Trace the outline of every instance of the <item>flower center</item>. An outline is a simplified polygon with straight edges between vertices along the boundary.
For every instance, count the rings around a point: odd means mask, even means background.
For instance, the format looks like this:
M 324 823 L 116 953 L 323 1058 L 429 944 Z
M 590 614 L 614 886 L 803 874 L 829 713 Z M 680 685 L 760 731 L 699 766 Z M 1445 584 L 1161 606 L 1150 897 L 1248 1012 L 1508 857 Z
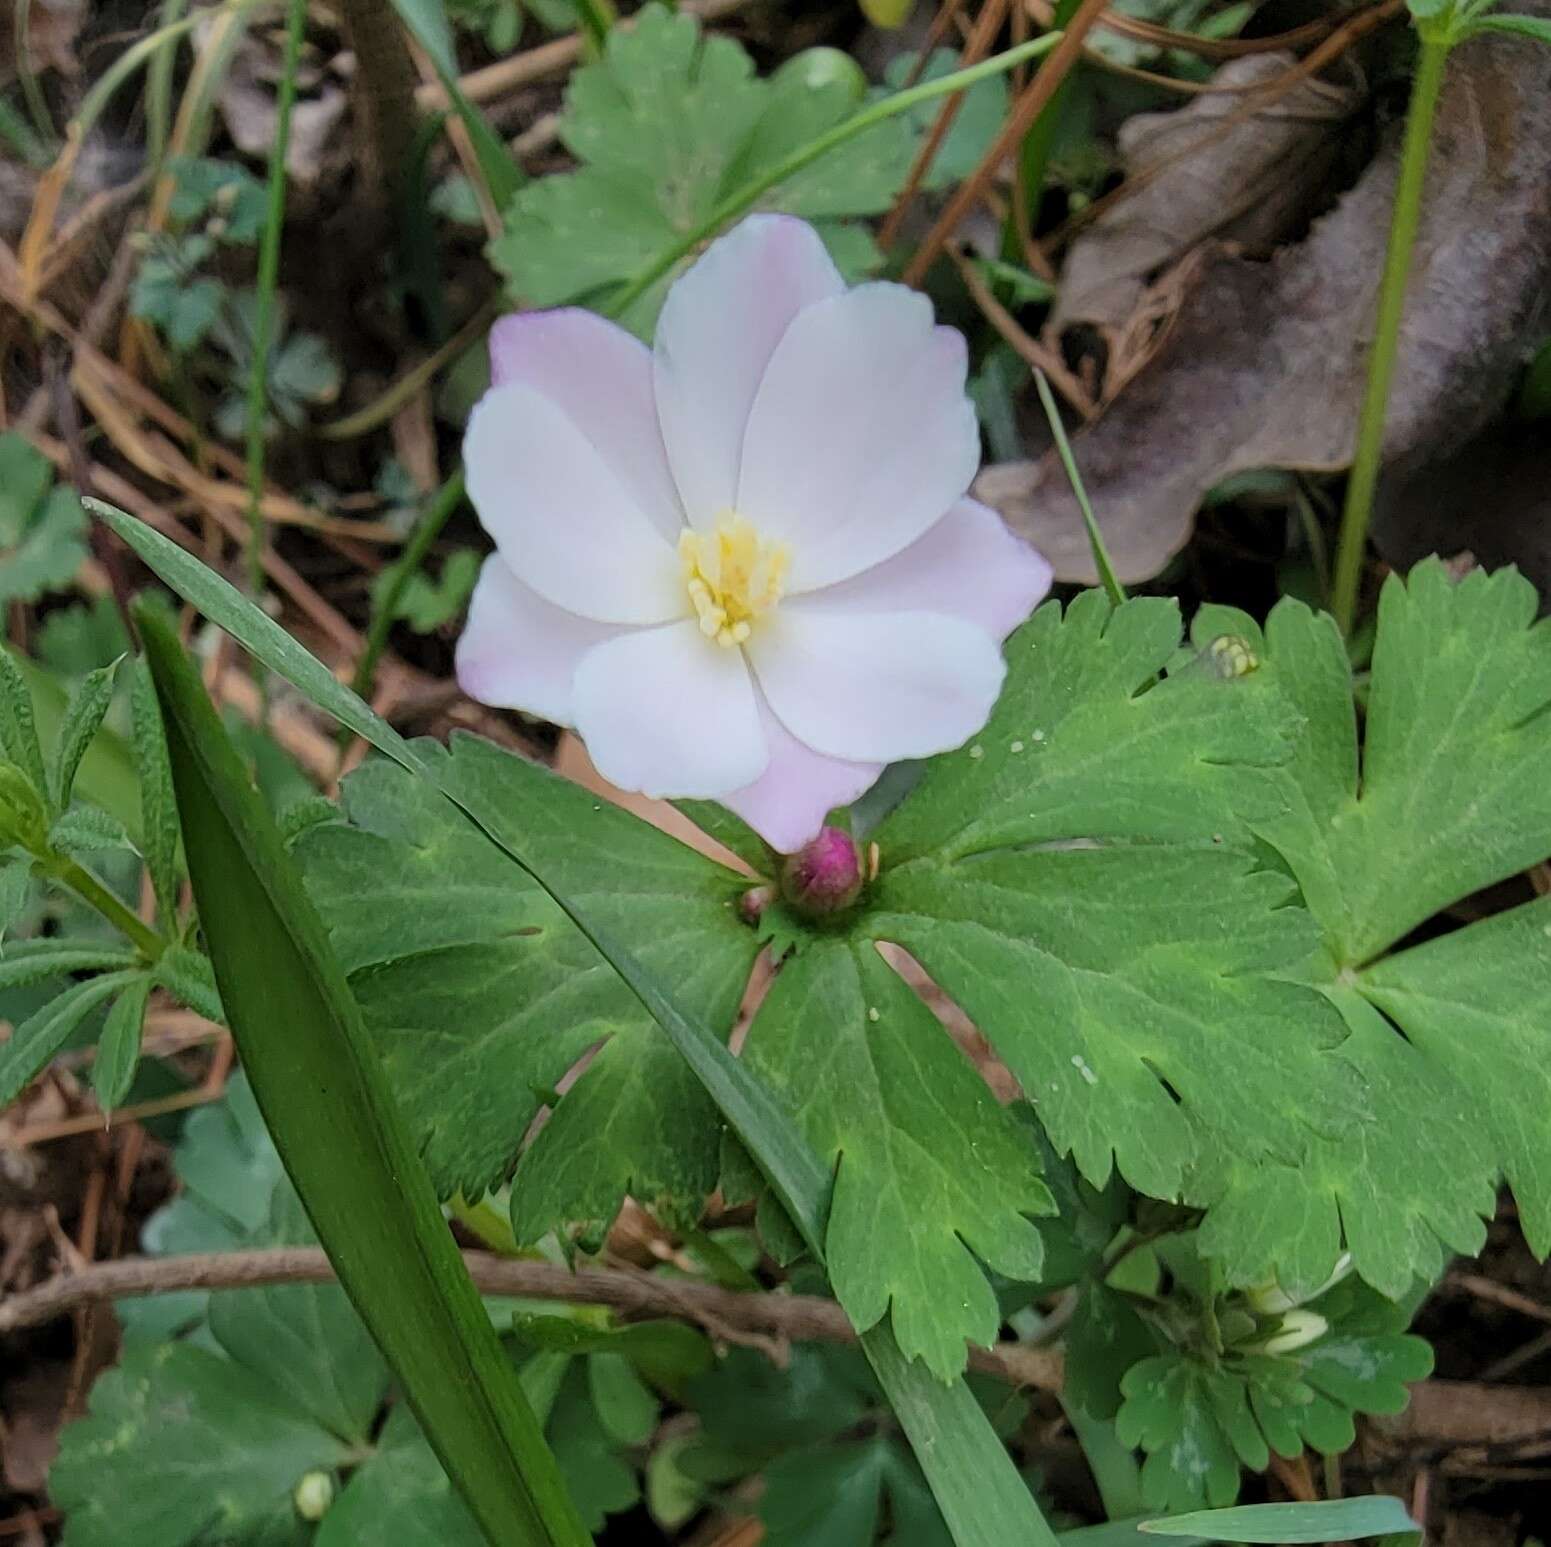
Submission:
M 686 528 L 679 538 L 679 552 L 684 568 L 687 589 L 702 633 L 725 648 L 743 644 L 750 636 L 753 621 L 776 606 L 782 594 L 791 554 L 787 545 L 764 538 L 747 518 L 728 510 L 718 517 L 714 532 L 705 534 Z

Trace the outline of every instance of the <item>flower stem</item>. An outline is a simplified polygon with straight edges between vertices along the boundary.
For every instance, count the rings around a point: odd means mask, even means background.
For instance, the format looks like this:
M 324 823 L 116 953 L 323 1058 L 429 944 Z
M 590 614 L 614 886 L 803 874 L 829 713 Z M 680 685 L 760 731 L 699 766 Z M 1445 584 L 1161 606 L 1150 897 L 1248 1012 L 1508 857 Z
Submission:
M 1052 32 L 1005 51 L 979 63 L 889 95 L 865 107 L 847 119 L 798 148 L 725 199 L 706 220 L 655 259 L 619 290 L 602 310 L 616 318 L 697 247 L 750 207 L 762 196 L 832 150 L 887 119 L 927 101 L 962 90 L 1053 50 L 1062 38 L 1060 32 Z
M 284 56 L 276 103 L 276 121 L 268 175 L 266 218 L 259 251 L 248 395 L 246 460 L 248 489 L 249 538 L 247 560 L 249 587 L 255 596 L 263 590 L 263 552 L 266 536 L 262 505 L 268 408 L 268 370 L 272 338 L 281 238 L 285 218 L 286 161 L 299 60 L 307 10 L 306 0 L 290 0 L 287 15 Z
M 1353 626 L 1372 507 L 1380 467 L 1386 411 L 1396 359 L 1407 284 L 1419 222 L 1432 127 L 1446 61 L 1452 42 L 1444 37 L 1424 37 L 1409 105 L 1393 213 L 1380 287 L 1374 339 L 1369 362 L 1366 390 L 1359 417 L 1355 453 L 1347 485 L 1334 579 L 1332 611 L 1343 633 L 1349 635 Z
M 157 962 L 169 943 L 136 915 L 95 876 L 75 861 L 57 853 L 49 852 L 38 857 L 41 869 L 84 902 L 126 936 L 149 962 Z

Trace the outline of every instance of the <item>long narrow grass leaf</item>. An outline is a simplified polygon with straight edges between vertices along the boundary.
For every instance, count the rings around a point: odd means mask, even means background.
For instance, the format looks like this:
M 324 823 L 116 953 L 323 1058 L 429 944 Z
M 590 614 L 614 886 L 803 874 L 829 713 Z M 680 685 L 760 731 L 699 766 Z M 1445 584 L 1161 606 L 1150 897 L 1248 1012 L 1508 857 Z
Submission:
M 1221 1542 L 1261 1544 L 1292 1544 L 1346 1541 L 1378 1536 L 1406 1535 L 1419 1539 L 1422 1532 L 1400 1499 L 1386 1495 L 1367 1496 L 1302 1503 L 1279 1503 L 1239 1506 L 1199 1511 L 1141 1522 L 1137 1529 L 1154 1537 L 1195 1536 Z
M 432 64 L 444 92 L 468 133 L 487 191 L 495 209 L 502 212 L 527 178 L 500 136 L 460 87 L 450 28 L 440 0 L 390 0 L 399 17 Z
M 462 1264 L 404 1121 L 386 1085 L 341 968 L 274 825 L 171 628 L 155 609 L 142 608 L 137 616 L 166 725 L 171 765 L 196 904 L 230 1026 L 269 1130 L 346 1291 L 400 1380 L 428 1438 L 494 1547 L 576 1547 L 590 1542 L 522 1390 Z

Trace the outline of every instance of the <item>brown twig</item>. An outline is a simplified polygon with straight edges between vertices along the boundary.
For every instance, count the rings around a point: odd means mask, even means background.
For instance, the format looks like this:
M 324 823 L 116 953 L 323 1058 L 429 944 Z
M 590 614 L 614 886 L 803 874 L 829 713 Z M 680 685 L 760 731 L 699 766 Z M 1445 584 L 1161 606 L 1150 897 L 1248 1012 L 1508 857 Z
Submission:
M 480 105 L 520 87 L 564 73 L 581 58 L 584 43 L 580 34 L 571 34 L 522 52 L 461 77 L 459 84 L 466 98 Z M 750 0 L 688 0 L 679 8 L 704 23 L 715 22 L 743 8 Z M 421 85 L 415 92 L 416 105 L 426 111 L 446 110 L 449 104 L 440 83 Z M 616 27 L 626 31 L 635 24 L 636 17 L 621 18 Z
M 656 1316 L 692 1321 L 721 1330 L 791 1341 L 853 1342 L 856 1335 L 839 1303 L 822 1298 L 781 1293 L 743 1293 L 712 1285 L 611 1270 L 572 1271 L 549 1263 L 515 1260 L 484 1251 L 465 1251 L 462 1258 L 480 1293 L 607 1306 L 631 1317 Z M 197 1289 L 219 1290 L 283 1283 L 327 1283 L 335 1273 L 321 1248 L 282 1248 L 149 1259 L 130 1258 L 87 1266 L 0 1301 L 0 1334 L 39 1325 L 88 1302 Z M 970 1366 L 1011 1383 L 1058 1390 L 1064 1367 L 1059 1352 L 1014 1343 L 970 1351 Z
M 878 246 L 885 251 L 893 245 L 906 214 L 956 118 L 964 100 L 964 92 L 959 90 L 944 100 L 928 133 L 923 140 L 911 165 L 907 177 L 877 235 Z M 1010 0 L 985 0 L 961 55 L 960 64 L 965 67 L 975 64 L 987 55 L 1006 17 Z
M 1293 49 L 1319 41 L 1361 11 L 1325 16 L 1283 33 L 1254 39 L 1214 39 L 1179 31 L 1109 10 L 1098 21 L 1096 28 L 1156 46 L 1161 50 L 1188 52 L 1209 59 L 1230 59 L 1251 54 Z M 1047 28 L 1053 25 L 1055 6 L 1047 0 L 1024 0 L 1024 9 L 1031 18 Z
M 1091 419 L 1098 409 L 1089 393 L 1066 366 L 1060 355 L 1029 333 L 997 298 L 969 259 L 956 244 L 950 243 L 945 250 L 958 269 L 967 290 L 981 312 L 1002 337 L 1032 369 L 1043 372 L 1073 407 L 1086 419 Z
M 926 236 L 902 276 L 906 284 L 919 285 L 965 216 L 977 203 L 999 167 L 1016 150 L 1080 56 L 1084 39 L 1106 7 L 1106 0 L 1084 0 L 1053 51 L 1048 54 L 975 171 L 960 186 Z

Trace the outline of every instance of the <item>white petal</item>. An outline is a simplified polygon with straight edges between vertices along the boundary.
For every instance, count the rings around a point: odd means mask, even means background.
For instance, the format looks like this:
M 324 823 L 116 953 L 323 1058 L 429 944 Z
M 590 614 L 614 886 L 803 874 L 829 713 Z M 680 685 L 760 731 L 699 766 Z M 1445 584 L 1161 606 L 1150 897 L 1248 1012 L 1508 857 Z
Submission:
M 658 426 L 652 383 L 652 356 L 646 346 L 622 328 L 580 307 L 512 314 L 501 318 L 492 328 L 488 338 L 493 386 L 522 382 L 543 394 L 579 428 L 668 541 L 676 543 L 684 519 Z
M 792 853 L 817 835 L 829 810 L 849 804 L 872 786 L 882 772 L 883 764 L 855 762 L 828 757 L 797 741 L 775 716 L 761 695 L 760 713 L 769 749 L 769 765 L 757 781 L 720 799 L 722 804 L 739 816 L 779 853 Z
M 620 788 L 662 798 L 718 798 L 753 782 L 765 769 L 768 755 L 750 675 L 741 651 L 720 646 L 705 638 L 691 621 L 622 635 L 593 648 L 581 661 L 574 680 L 575 724 L 599 773 Z
M 986 722 L 1006 672 L 1000 649 L 982 628 L 947 615 L 922 611 L 870 614 L 810 609 L 788 603 L 761 624 L 746 647 L 760 686 L 778 716 L 798 740 L 831 757 L 881 762 L 934 754 L 960 745 Z
M 497 553 L 486 559 L 471 598 L 467 622 L 457 645 L 455 661 L 458 684 L 466 695 L 486 705 L 520 710 L 566 726 L 573 724 L 572 685 L 576 667 L 587 650 L 621 632 L 617 626 L 585 619 L 555 606 L 518 581 Z
M 469 497 L 507 564 L 520 580 L 560 607 L 599 621 L 641 624 L 660 623 L 683 614 L 689 606 L 676 553 L 579 428 L 561 409 L 531 386 L 515 383 L 490 389 L 471 414 L 464 449 Z
M 797 593 L 847 578 L 898 552 L 925 532 L 964 493 L 979 463 L 979 435 L 974 411 L 965 393 L 966 349 L 957 331 L 933 325 L 929 301 L 897 284 L 870 284 L 807 308 L 792 324 L 772 358 L 749 416 L 736 507 L 762 531 L 789 541 L 793 551 L 789 590 Z
M 705 528 L 734 503 L 746 421 L 768 362 L 796 314 L 814 302 L 843 293 L 845 286 L 816 233 L 806 224 L 789 216 L 756 214 L 712 245 L 670 290 L 658 322 L 655 340 L 655 389 L 661 431 L 690 522 Z
M 994 511 L 970 499 L 959 500 L 927 533 L 892 558 L 845 581 L 802 595 L 803 609 L 873 613 L 920 610 L 947 614 L 977 625 L 999 641 L 1024 621 L 1051 589 L 1051 564 L 1036 550 L 1010 531 Z

